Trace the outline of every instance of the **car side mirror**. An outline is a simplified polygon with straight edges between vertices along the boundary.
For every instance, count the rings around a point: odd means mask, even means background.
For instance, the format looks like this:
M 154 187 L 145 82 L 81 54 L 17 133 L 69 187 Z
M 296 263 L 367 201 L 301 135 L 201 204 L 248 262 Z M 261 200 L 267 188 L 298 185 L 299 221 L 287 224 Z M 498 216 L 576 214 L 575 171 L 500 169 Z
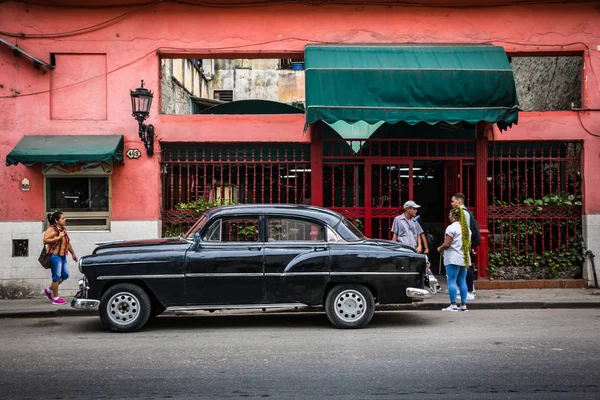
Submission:
M 198 245 L 200 242 L 200 236 L 199 232 L 195 232 L 197 233 L 194 233 L 193 237 L 193 241 L 194 245 Z

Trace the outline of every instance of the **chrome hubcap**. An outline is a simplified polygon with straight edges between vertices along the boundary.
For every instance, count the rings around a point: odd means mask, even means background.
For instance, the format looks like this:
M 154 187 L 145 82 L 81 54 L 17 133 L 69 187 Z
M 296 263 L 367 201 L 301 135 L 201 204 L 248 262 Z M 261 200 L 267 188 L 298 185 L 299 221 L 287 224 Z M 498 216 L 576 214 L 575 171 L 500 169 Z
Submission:
M 355 290 L 344 290 L 335 298 L 335 311 L 338 317 L 345 322 L 354 322 L 360 319 L 364 314 L 367 305 L 364 296 L 359 292 Z
M 123 325 L 130 324 L 138 318 L 139 314 L 139 303 L 138 298 L 130 293 L 122 292 L 112 296 L 107 305 L 108 311 L 108 315 L 112 322 L 119 325 Z

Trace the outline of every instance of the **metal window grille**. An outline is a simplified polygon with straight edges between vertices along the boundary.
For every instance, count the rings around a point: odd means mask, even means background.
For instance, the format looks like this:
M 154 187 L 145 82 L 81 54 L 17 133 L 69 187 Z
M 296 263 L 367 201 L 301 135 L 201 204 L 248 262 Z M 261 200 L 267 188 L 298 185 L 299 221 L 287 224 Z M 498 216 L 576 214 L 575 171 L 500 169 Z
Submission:
M 13 239 L 12 242 L 12 257 L 28 257 L 29 255 L 29 240 L 27 239 Z
M 302 58 L 286 58 L 284 59 L 280 59 L 279 61 L 280 69 L 292 69 L 292 65 L 295 64 L 300 63 L 304 63 L 304 59 Z
M 311 171 L 309 145 L 287 144 L 249 144 L 245 145 L 229 144 L 219 145 L 186 143 L 163 145 L 162 156 L 162 175 L 163 233 L 170 236 L 185 232 L 199 218 L 199 211 L 212 206 L 235 203 L 254 204 L 264 203 L 271 204 L 277 203 L 310 204 Z
M 213 92 L 215 101 L 216 100 L 221 100 L 219 101 L 229 102 L 233 101 L 233 90 L 214 90 Z
M 489 243 L 491 276 L 502 274 L 502 269 L 531 268 L 529 275 L 516 276 L 526 278 L 548 278 L 555 277 L 574 278 L 579 277 L 582 261 L 582 195 L 581 187 L 582 181 L 581 164 L 582 142 L 559 142 L 547 141 L 543 142 L 513 142 L 491 143 L 489 147 L 488 188 L 490 205 L 489 210 Z

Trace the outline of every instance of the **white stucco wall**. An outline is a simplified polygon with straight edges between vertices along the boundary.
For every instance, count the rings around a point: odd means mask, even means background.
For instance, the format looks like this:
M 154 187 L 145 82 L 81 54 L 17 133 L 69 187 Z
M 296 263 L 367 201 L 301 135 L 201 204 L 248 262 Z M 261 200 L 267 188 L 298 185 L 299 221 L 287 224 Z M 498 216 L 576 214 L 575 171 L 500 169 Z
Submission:
M 0 298 L 16 298 L 41 297 L 41 291 L 50 284 L 50 270 L 46 270 L 40 266 L 37 260 L 42 247 L 43 226 L 41 222 L 0 222 Z M 161 221 L 112 221 L 110 231 L 70 231 L 69 235 L 74 249 L 78 256 L 90 255 L 95 247 L 95 242 L 118 240 L 152 239 L 161 237 Z M 76 293 L 81 275 L 77 268 L 77 264 L 68 256 L 70 278 L 61 285 L 61 295 L 67 296 Z M 12 257 L 12 239 L 27 239 L 29 243 L 29 257 Z
M 596 276 L 599 281 L 600 279 L 600 215 L 583 215 L 583 235 L 585 244 L 585 248 L 592 251 L 596 257 L 594 261 L 595 263 Z M 584 263 L 583 272 L 583 277 L 587 282 L 587 286 L 594 286 L 594 276 L 591 262 L 589 257 L 587 257 Z

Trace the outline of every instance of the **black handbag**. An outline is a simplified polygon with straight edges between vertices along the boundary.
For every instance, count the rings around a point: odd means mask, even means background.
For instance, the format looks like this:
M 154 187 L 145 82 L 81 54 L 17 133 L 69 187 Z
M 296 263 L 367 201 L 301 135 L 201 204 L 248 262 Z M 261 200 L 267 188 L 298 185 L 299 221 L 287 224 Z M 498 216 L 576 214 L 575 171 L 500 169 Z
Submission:
M 46 252 L 46 246 L 43 246 L 42 250 L 38 259 L 39 263 L 46 269 L 50 269 L 50 261 L 51 253 Z

